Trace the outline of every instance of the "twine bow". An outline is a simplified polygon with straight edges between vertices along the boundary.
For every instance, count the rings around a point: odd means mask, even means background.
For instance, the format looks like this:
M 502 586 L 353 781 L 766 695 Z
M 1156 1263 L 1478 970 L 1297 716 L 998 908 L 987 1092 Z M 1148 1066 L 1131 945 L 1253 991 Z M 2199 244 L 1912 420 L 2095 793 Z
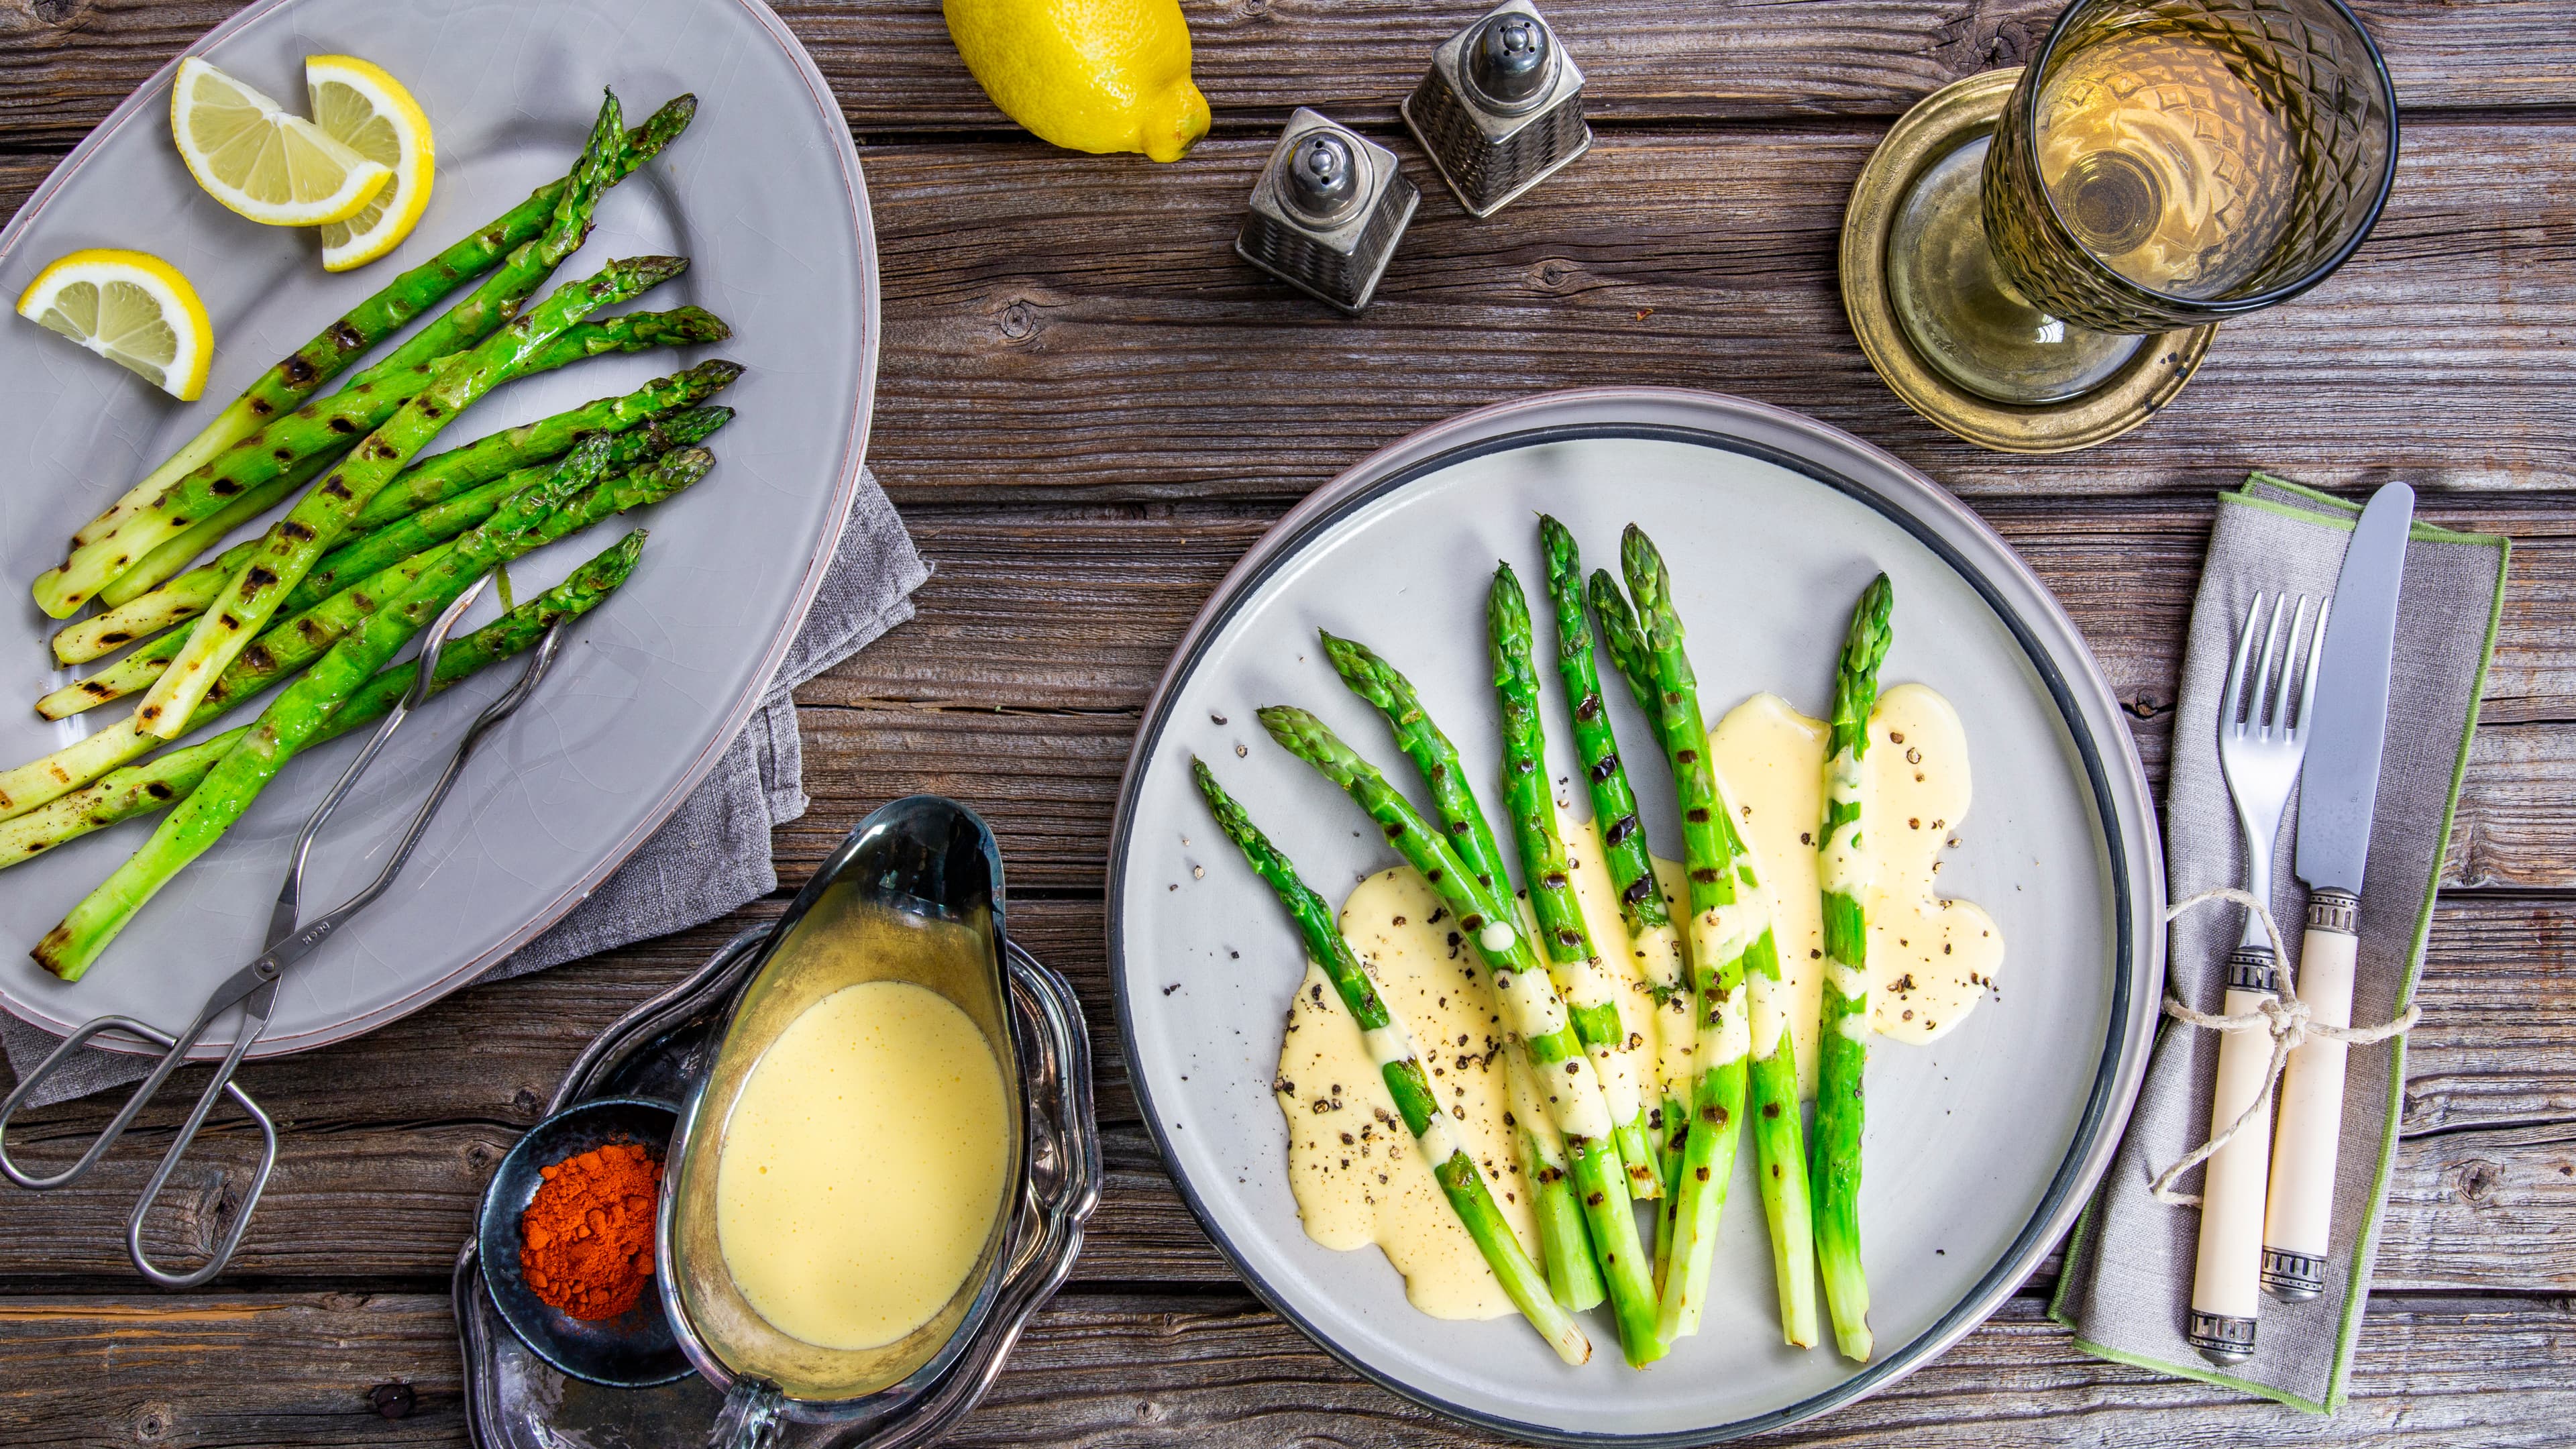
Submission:
M 2152 1180 L 2151 1194 L 2170 1206 L 2201 1206 L 2202 1197 L 2174 1190 L 2174 1182 L 2215 1155 L 2258 1117 L 2267 1120 L 2280 1078 L 2292 1053 L 2311 1036 L 2353 1045 L 2375 1044 L 2407 1032 L 2420 1020 L 2421 1007 L 2411 1004 L 2392 1021 L 2369 1027 L 2336 1026 L 2315 1020 L 2311 1008 L 2296 996 L 2285 944 L 2268 908 L 2244 889 L 2221 886 L 2198 893 L 2170 906 L 2162 917 L 2166 926 L 2193 910 L 2217 900 L 2240 905 L 2258 920 L 2270 941 L 2278 973 L 2278 991 L 2249 1012 L 2233 1015 L 2206 1013 L 2191 1007 L 2174 994 L 2170 983 L 2162 1007 L 2165 1014 L 2192 1027 L 2224 1033 L 2263 1029 L 2271 1036 L 2272 1046 L 2262 1092 L 2227 1126 Z

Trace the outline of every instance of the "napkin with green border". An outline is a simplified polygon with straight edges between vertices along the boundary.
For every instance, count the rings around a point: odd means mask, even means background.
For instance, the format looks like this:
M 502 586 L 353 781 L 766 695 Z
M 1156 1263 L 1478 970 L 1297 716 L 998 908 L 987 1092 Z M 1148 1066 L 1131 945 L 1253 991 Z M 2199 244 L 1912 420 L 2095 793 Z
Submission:
M 2073 1235 L 2051 1311 L 2084 1350 L 2102 1358 L 2239 1389 L 2319 1414 L 2341 1406 L 2369 1291 L 2405 1083 L 2404 1038 L 2350 1051 L 2326 1293 L 2308 1304 L 2263 1299 L 2254 1355 L 2227 1371 L 2214 1368 L 2184 1341 L 2200 1214 L 2155 1200 L 2149 1181 L 2208 1138 L 2219 1035 L 2166 1021 L 2115 1163 Z M 2510 548 L 2504 537 L 2457 532 L 2418 522 L 2410 534 L 2398 612 L 2387 735 L 2362 896 L 2354 1024 L 2386 1023 L 2411 1004 L 2501 609 Z M 2234 633 L 2257 591 L 2330 595 L 2361 504 L 2255 472 L 2241 489 L 2222 496 L 2190 626 L 2165 795 L 2167 881 L 2171 900 L 2244 880 L 2241 833 L 2217 760 L 2215 720 Z M 2224 961 L 2243 924 L 2239 910 L 2214 903 L 2174 922 L 2168 938 L 2167 985 L 2190 1006 L 2222 1010 Z M 2276 843 L 2274 913 L 2285 941 L 2300 941 L 2307 894 L 2292 872 L 2296 804 Z M 2197 1192 L 2197 1170 L 2178 1185 Z

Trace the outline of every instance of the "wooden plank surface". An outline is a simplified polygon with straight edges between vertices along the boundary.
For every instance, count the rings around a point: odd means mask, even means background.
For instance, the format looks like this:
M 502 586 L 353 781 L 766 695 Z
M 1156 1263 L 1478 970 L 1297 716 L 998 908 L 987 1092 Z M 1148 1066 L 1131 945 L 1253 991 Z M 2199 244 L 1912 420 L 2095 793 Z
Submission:
M 2404 475 L 2444 508 L 2447 493 L 2564 489 L 2576 419 L 2555 357 L 2575 322 L 2576 186 L 2565 166 L 2568 132 L 2553 124 L 2425 121 L 2410 125 L 2390 212 L 2353 261 L 2307 299 L 2224 327 L 2196 381 L 2152 423 L 2114 446 L 2039 462 L 1975 450 L 1915 417 L 1876 379 L 1849 333 L 1834 276 L 1841 211 L 1878 128 L 1606 133 L 1579 165 L 1488 221 L 1472 221 L 1434 187 L 1362 320 L 1291 298 L 1229 251 L 1266 141 L 1213 141 L 1176 169 L 1063 156 L 1008 143 L 880 146 L 867 153 L 872 205 L 883 248 L 888 340 L 907 365 L 884 370 L 871 460 L 898 499 L 1298 497 L 1384 443 L 1462 410 L 1546 389 L 1593 384 L 1669 384 L 1732 392 L 1811 413 L 1887 448 L 1968 498 L 2203 496 L 2261 466 L 2332 486 Z
M 2374 1303 L 2358 1344 L 2353 1401 L 2336 1420 L 2320 1420 L 2216 1388 L 2101 1363 L 2080 1353 L 2026 1295 L 1920 1373 L 1832 1418 L 1828 1441 L 1804 1429 L 1743 1441 L 1760 1449 L 1827 1442 L 1846 1449 L 1978 1449 L 2049 1441 L 2111 1447 L 2215 1443 L 2252 1449 L 2350 1442 L 2442 1449 L 2558 1449 L 2566 1443 L 2564 1363 L 2576 1322 L 2567 1302 L 2432 1296 Z M 85 1295 L 0 1302 L 0 1430 L 23 1449 L 40 1446 L 447 1445 L 461 1441 L 461 1388 L 452 1362 L 427 1358 L 453 1332 L 444 1296 L 405 1294 L 207 1294 L 175 1313 L 166 1299 Z M 1113 1449 L 1282 1443 L 1376 1449 L 1490 1444 L 1361 1381 L 1240 1291 L 1161 1296 L 1073 1291 L 1060 1296 L 1032 1322 L 993 1392 L 946 1443 L 1000 1449 L 1042 1443 Z M 378 1401 L 408 1412 L 389 1420 Z
M 1587 78 L 1587 113 L 1599 124 L 1819 116 L 1890 117 L 1941 84 L 2027 56 L 2060 6 L 2051 0 L 1720 0 L 1645 9 L 1608 0 L 1560 0 L 1546 9 Z M 1396 0 L 1182 0 L 1192 31 L 1195 75 L 1225 133 L 1275 130 L 1293 106 L 1311 104 L 1351 124 L 1393 124 L 1396 104 L 1422 76 L 1433 46 L 1482 7 L 1427 7 Z M 27 146 L 68 147 L 155 69 L 239 6 L 219 0 L 9 0 L 0 17 L 11 60 L 0 80 L 0 132 Z M 2576 50 L 2557 0 L 2362 0 L 2356 5 L 2387 55 L 2403 106 L 2412 109 L 2564 106 Z M 1007 129 L 954 54 L 937 7 L 908 0 L 787 0 L 776 7 L 814 55 L 861 136 Z M 286 88 L 290 76 L 252 78 Z
M 1117 1057 L 1099 899 L 1110 800 L 1145 698 L 1186 623 L 1235 559 L 1294 500 L 1394 437 L 1473 406 L 1580 383 L 1664 383 L 1727 390 L 1812 412 L 1896 453 L 1971 501 L 2065 602 L 2128 708 L 2151 779 L 2161 781 L 2185 620 L 2217 490 L 2259 465 L 2338 487 L 2408 477 L 2436 520 L 2513 536 L 2513 580 L 2430 947 L 2379 1280 L 2348 1410 L 2326 1421 L 2085 1358 L 2039 1312 L 2053 1262 L 1995 1320 L 1905 1385 L 1780 1442 L 1931 1446 L 2009 1443 L 2563 1445 L 2576 1394 L 2576 866 L 2567 851 L 2576 721 L 2576 376 L 2576 46 L 2560 0 L 2362 0 L 2409 109 L 2396 200 L 2353 265 L 2302 303 L 2228 327 L 2192 388 L 2149 428 L 2095 452 L 2039 461 L 1976 453 L 1908 415 L 1868 370 L 1844 325 L 1833 265 L 1843 199 L 1885 121 L 1937 84 L 2026 54 L 2054 0 L 1710 0 L 1652 7 L 1552 0 L 1547 9 L 1590 74 L 1595 153 L 1508 211 L 1476 223 L 1433 186 L 1373 311 L 1357 323 L 1288 297 L 1229 253 L 1251 177 L 1288 106 L 1315 103 L 1423 162 L 1392 109 L 1457 13 L 1378 0 L 1184 0 L 1218 134 L 1180 166 L 1057 153 L 1011 131 L 963 74 L 928 0 L 792 0 L 780 8 L 814 52 L 862 143 L 883 260 L 886 350 L 871 458 L 937 569 L 911 625 L 799 691 L 811 812 L 775 842 L 789 888 L 870 807 L 918 788 L 964 797 L 1003 830 L 1022 938 L 1075 981 L 1091 1017 L 1112 1177 L 1073 1287 L 1038 1322 L 958 1444 L 1486 1444 L 1356 1379 L 1243 1293 L 1163 1175 Z M 284 1120 L 287 1157 L 232 1280 L 182 1298 L 132 1296 L 116 1242 L 137 1152 L 89 1187 L 0 1217 L 0 1443 L 455 1444 L 462 1435 L 444 1277 L 483 1179 L 590 1037 L 782 904 L 775 897 L 701 929 L 451 999 L 359 1042 L 251 1069 L 248 1082 Z M 235 7 L 230 0 L 0 0 L 0 210 L 11 210 L 132 86 Z M 232 1210 L 226 1185 L 200 1170 L 152 1231 L 166 1249 L 206 1241 Z M 55 1108 L 23 1129 L 29 1145 L 97 1126 L 103 1105 Z

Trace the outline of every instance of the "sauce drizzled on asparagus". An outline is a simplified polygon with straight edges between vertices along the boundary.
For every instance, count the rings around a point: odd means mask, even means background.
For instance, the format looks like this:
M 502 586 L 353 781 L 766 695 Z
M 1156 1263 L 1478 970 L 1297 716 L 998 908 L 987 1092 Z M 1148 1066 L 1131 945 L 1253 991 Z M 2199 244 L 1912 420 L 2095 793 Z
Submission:
M 1404 1135 L 1392 1135 L 1376 1114 L 1389 1107 L 1358 1027 L 1318 968 L 1309 970 L 1289 1011 L 1273 1088 L 1289 1133 L 1289 1181 L 1309 1238 L 1340 1251 L 1376 1245 L 1403 1277 L 1409 1302 L 1443 1319 L 1491 1319 L 1513 1308 Z M 1873 1032 L 1914 1045 L 1951 1033 L 1991 991 L 2003 953 L 2002 935 L 1978 905 L 1939 897 L 1937 863 L 1967 815 L 1971 785 L 1964 728 L 1947 700 L 1921 684 L 1899 684 L 1879 696 L 1863 799 L 1866 816 L 1887 823 L 1872 843 L 1876 872 L 1867 907 Z M 1372 873 L 1342 901 L 1340 923 L 1379 991 L 1409 1022 L 1428 1056 L 1439 1042 L 1435 1094 L 1468 1113 L 1451 1131 L 1486 1170 L 1491 1195 L 1527 1251 L 1539 1247 L 1513 1128 L 1496 1005 L 1473 969 L 1473 952 L 1428 886 L 1408 867 Z M 1821 820 L 1827 727 L 1775 695 L 1758 694 L 1731 709 L 1710 734 L 1710 757 L 1738 810 L 1740 830 L 1771 891 L 1786 1002 L 1804 1094 L 1812 1097 L 1823 965 L 1814 823 Z M 1565 813 L 1559 824 L 1573 858 L 1572 884 L 1591 928 L 1603 942 L 1624 940 L 1619 901 L 1594 824 Z M 1659 857 L 1652 864 L 1667 905 L 1682 910 L 1682 867 Z

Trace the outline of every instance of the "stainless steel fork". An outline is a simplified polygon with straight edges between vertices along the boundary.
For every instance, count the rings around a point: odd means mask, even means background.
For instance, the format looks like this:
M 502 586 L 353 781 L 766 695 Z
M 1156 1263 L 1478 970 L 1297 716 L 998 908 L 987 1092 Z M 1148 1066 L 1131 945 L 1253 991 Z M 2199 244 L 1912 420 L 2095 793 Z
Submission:
M 2277 837 L 2308 743 L 2319 656 L 2331 599 L 2319 600 L 2312 626 L 2308 598 L 2257 593 L 2236 640 L 2217 715 L 2219 760 L 2245 837 L 2245 890 L 2268 909 Z M 2202 1217 L 2187 1336 L 2204 1358 L 2223 1366 L 2243 1361 L 2254 1348 L 2271 1125 L 2267 1114 L 2247 1125 L 2207 1162 L 2202 1197 Z M 2267 1079 L 2272 1044 L 2267 1033 L 2238 1030 L 2221 1035 L 2210 1129 L 2214 1138 L 2261 1099 Z M 2227 960 L 2225 1014 L 2251 1013 L 2278 994 L 2278 964 L 2264 921 L 2249 910 L 2240 941 Z M 2290 709 L 2294 680 L 2298 688 L 2296 713 Z

